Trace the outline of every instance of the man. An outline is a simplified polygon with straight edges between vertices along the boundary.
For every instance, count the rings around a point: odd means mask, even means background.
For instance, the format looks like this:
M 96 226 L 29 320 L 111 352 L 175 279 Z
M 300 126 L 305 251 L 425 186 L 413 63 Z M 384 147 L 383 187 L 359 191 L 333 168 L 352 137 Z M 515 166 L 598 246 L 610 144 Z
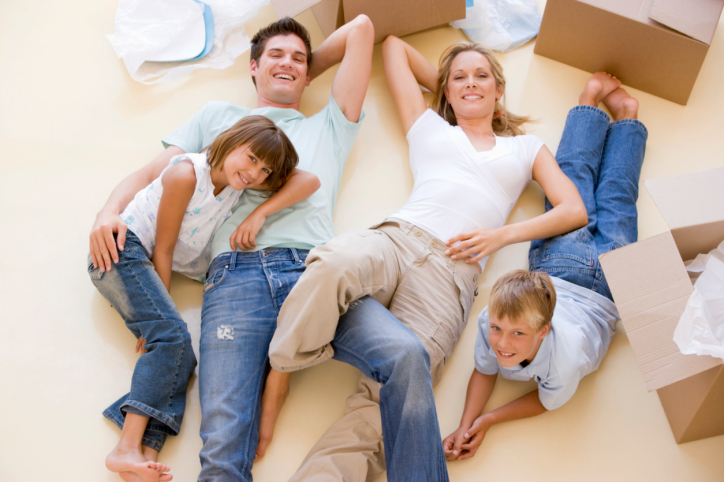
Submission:
M 261 414 L 260 405 L 267 361 L 268 346 L 274 331 L 279 308 L 304 269 L 304 260 L 309 249 L 324 243 L 334 236 L 332 214 L 344 165 L 363 118 L 362 105 L 370 77 L 374 32 L 370 19 L 362 15 L 337 30 L 312 53 L 306 29 L 293 20 L 285 18 L 261 30 L 252 41 L 250 72 L 257 89 L 258 107 L 252 110 L 228 103 L 212 102 L 163 141 L 167 149 L 150 163 L 121 182 L 98 215 L 90 236 L 91 255 L 107 270 L 118 257 L 113 235 L 117 233 L 118 249 L 123 250 L 126 227 L 118 215 L 136 193 L 158 176 L 175 154 L 197 152 L 206 146 L 218 135 L 246 115 L 263 115 L 269 117 L 288 135 L 300 157 L 298 168 L 314 173 L 320 179 L 321 188 L 306 201 L 267 217 L 265 209 L 284 202 L 281 195 L 268 199 L 260 192 L 245 191 L 230 217 L 217 232 L 212 245 L 212 260 L 204 290 L 200 350 L 199 379 L 202 415 L 201 432 L 203 443 L 199 481 L 224 481 L 251 480 L 251 468 L 254 458 L 263 456 L 271 437 L 277 412 Z M 337 63 L 341 63 L 334 80 L 328 106 L 307 119 L 298 111 L 303 91 L 310 81 Z M 241 223 L 263 223 L 256 239 L 230 237 Z M 253 246 L 253 251 L 235 251 L 236 246 Z M 143 450 L 154 461 L 158 452 Z

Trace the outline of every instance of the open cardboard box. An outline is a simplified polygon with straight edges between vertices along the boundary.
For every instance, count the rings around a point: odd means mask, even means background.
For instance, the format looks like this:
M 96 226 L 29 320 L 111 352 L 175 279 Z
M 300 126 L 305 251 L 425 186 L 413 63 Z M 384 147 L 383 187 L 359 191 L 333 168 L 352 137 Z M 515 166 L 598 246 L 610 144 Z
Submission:
M 674 330 L 694 288 L 683 263 L 701 253 L 707 253 L 724 239 L 724 199 L 721 194 L 724 187 L 724 167 L 710 170 L 651 180 L 644 183 L 670 228 L 669 232 L 617 249 L 601 256 L 600 261 L 649 392 L 656 389 L 677 443 L 681 443 L 724 434 L 724 365 L 721 359 L 708 356 L 682 355 L 673 339 Z
M 272 0 L 272 5 L 280 18 L 286 16 L 293 17 L 311 7 L 326 38 L 338 28 L 361 14 L 367 15 L 371 20 L 375 28 L 375 43 L 380 42 L 390 35 L 402 36 L 462 19 L 466 18 L 466 0 Z
M 535 53 L 590 72 L 605 71 L 617 76 L 624 84 L 683 105 L 687 102 L 708 50 L 724 6 L 724 0 L 548 0 L 535 48 Z

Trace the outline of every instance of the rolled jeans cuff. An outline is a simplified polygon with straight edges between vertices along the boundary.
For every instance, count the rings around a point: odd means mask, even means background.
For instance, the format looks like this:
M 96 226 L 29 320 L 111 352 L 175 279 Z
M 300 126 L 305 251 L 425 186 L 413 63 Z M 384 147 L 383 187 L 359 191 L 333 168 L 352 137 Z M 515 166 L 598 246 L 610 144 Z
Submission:
M 168 428 L 164 425 L 151 418 L 144 432 L 142 439 L 142 445 L 146 446 L 157 451 L 160 451 L 165 443 L 168 434 L 167 432 Z M 124 423 L 124 419 L 118 417 L 114 412 L 107 408 L 103 413 L 106 418 L 117 425 L 122 431 Z M 133 413 L 138 415 L 149 416 L 145 413 L 132 407 L 125 407 L 126 413 Z

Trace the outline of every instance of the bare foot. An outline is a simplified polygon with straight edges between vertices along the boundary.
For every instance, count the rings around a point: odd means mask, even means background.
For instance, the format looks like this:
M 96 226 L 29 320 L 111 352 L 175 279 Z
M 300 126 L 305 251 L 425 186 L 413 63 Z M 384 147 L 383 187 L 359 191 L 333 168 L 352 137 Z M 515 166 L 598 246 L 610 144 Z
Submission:
M 108 469 L 113 472 L 119 473 L 122 479 L 128 482 L 157 482 L 161 481 L 165 482 L 172 479 L 171 474 L 166 474 L 170 469 L 168 466 L 152 461 L 147 460 L 139 448 L 127 448 L 120 446 L 116 446 L 112 452 L 107 456 L 105 464 Z
M 614 117 L 614 121 L 625 119 L 636 119 L 638 111 L 639 105 L 637 100 L 629 95 L 623 88 L 617 88 L 606 97 L 603 101 Z
M 590 77 L 583 91 L 579 97 L 579 105 L 587 105 L 597 107 L 603 99 L 620 86 L 621 82 L 616 77 L 604 72 L 597 72 Z
M 289 389 L 289 380 L 292 373 L 283 373 L 272 369 L 267 378 L 261 402 L 262 407 L 259 434 L 259 442 L 257 447 L 255 460 L 261 459 L 265 454 L 265 452 L 272 439 L 276 422 L 287 397 Z

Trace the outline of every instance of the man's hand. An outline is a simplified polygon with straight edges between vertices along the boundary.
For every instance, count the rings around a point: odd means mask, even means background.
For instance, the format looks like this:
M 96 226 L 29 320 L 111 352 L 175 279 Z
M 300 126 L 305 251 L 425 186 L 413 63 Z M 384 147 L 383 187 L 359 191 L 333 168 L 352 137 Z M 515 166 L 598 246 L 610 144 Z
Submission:
M 120 217 L 119 215 L 107 211 L 101 210 L 97 215 L 96 220 L 92 228 L 90 235 L 90 253 L 93 264 L 95 268 L 100 267 L 100 272 L 110 271 L 113 263 L 118 263 L 119 259 L 118 254 L 118 250 L 123 251 L 126 238 L 127 226 Z M 114 238 L 114 233 L 117 233 L 117 242 Z
M 468 428 L 465 427 L 459 427 L 456 431 L 447 436 L 443 441 L 443 448 L 447 461 L 456 461 L 460 453 L 460 447 L 466 440 L 464 436 Z
M 471 263 L 478 262 L 486 256 L 494 253 L 509 244 L 506 238 L 505 227 L 494 229 L 485 229 L 481 228 L 467 233 L 460 234 L 450 239 L 446 244 L 451 247 L 445 253 L 451 255 L 452 259 L 465 259 L 465 263 Z
M 257 245 L 255 241 L 256 236 L 266 220 L 266 216 L 259 213 L 256 210 L 248 215 L 246 219 L 240 224 L 232 234 L 230 238 L 230 245 L 232 250 L 236 252 L 237 246 L 244 250 L 253 250 Z

